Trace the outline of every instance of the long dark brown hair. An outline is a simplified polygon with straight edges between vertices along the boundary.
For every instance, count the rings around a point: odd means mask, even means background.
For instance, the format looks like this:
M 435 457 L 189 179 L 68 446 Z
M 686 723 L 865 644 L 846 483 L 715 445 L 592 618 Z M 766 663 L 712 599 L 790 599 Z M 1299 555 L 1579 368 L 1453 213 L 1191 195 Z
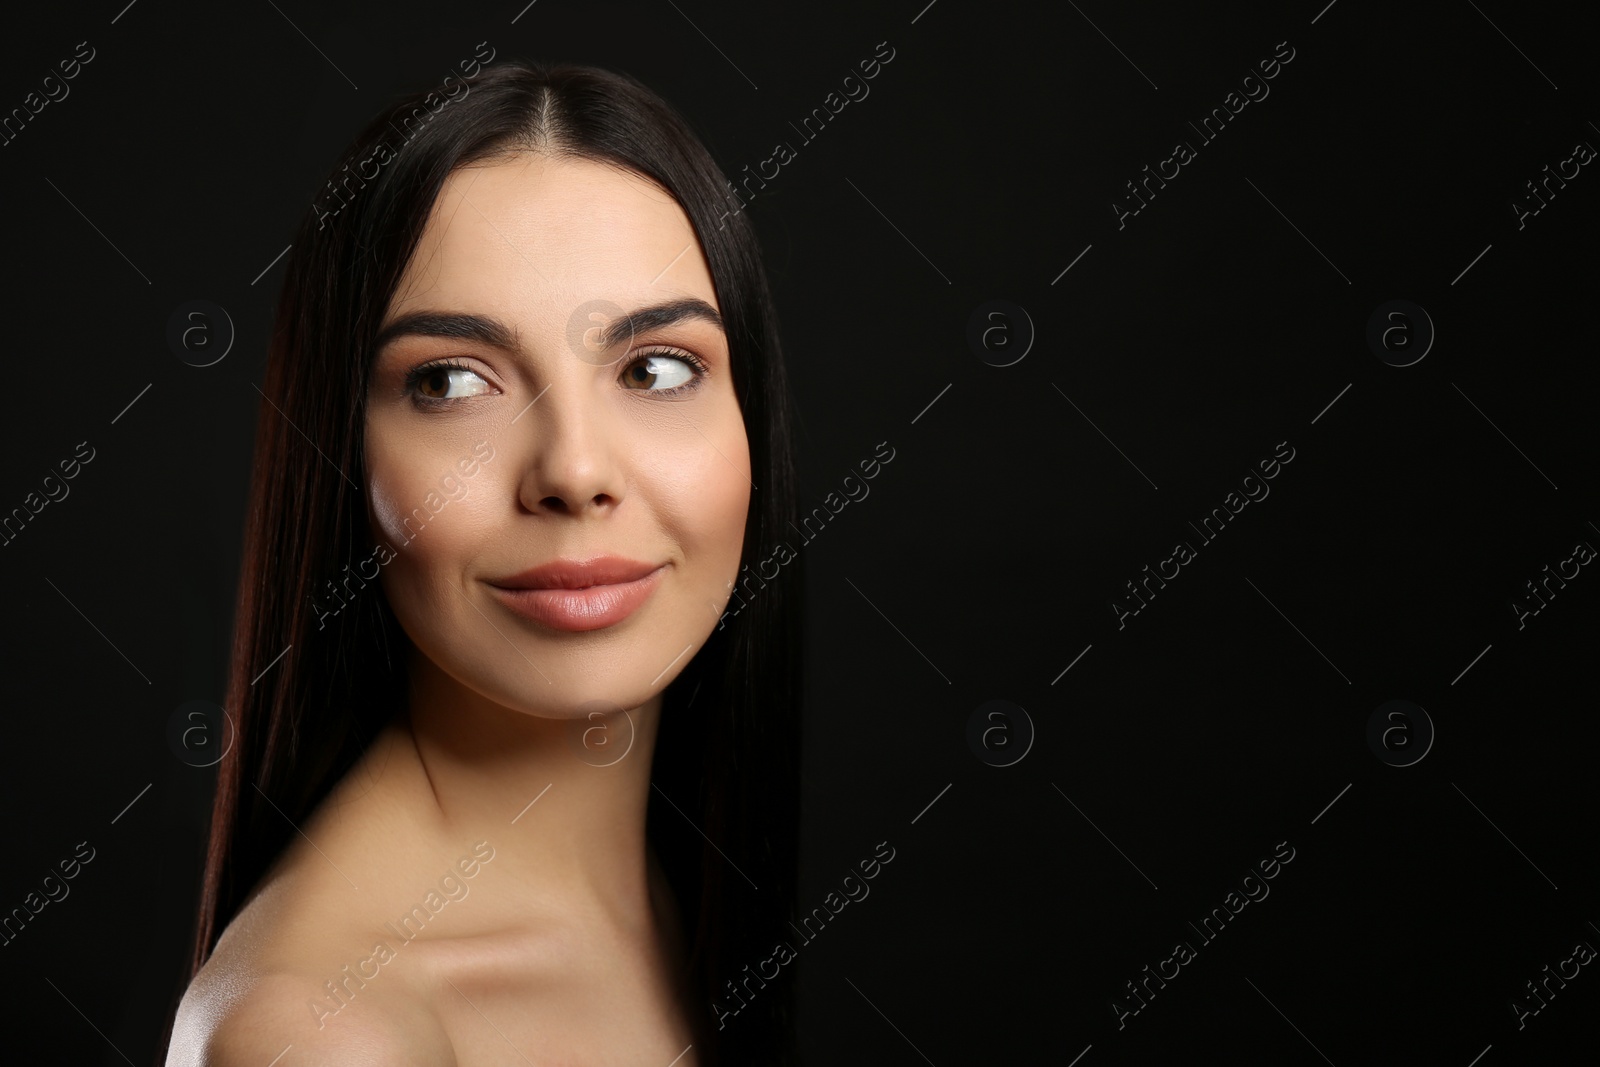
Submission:
M 363 406 L 378 327 L 446 178 L 461 166 L 526 149 L 611 163 L 652 179 L 676 199 L 699 237 L 723 316 L 755 481 L 743 541 L 743 564 L 752 565 L 781 540 L 795 501 L 790 408 L 773 306 L 753 229 L 708 150 L 671 106 L 635 79 L 595 67 L 499 62 L 476 73 L 445 106 L 419 92 L 377 117 L 346 152 L 295 236 L 272 333 L 258 424 L 226 706 L 238 726 L 234 744 L 219 765 L 190 978 L 204 965 L 223 931 L 295 831 L 406 701 L 407 640 L 376 582 L 336 614 L 328 612 L 329 591 L 371 555 L 374 544 L 364 501 Z M 790 979 L 783 975 L 717 1027 L 712 1002 L 734 1003 L 727 989 L 784 937 L 796 875 L 800 736 L 800 560 L 794 560 L 719 627 L 665 693 L 646 830 L 686 917 L 691 950 L 685 982 L 701 1063 L 788 1063 L 793 1045 Z

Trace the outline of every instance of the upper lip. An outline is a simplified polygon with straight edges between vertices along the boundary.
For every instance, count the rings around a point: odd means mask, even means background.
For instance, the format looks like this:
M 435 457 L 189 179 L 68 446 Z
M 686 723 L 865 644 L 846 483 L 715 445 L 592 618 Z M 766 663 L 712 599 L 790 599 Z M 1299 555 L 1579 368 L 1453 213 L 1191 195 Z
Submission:
M 598 556 L 586 560 L 558 559 L 507 577 L 492 580 L 490 584 L 507 589 L 579 589 L 595 586 L 622 584 L 638 580 L 657 570 L 662 565 L 637 561 L 617 556 Z

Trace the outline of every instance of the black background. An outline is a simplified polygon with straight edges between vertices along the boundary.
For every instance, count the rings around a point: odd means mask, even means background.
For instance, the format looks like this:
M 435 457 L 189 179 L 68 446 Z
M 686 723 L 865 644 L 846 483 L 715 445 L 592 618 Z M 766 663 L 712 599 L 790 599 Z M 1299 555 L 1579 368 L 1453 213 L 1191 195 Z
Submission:
M 148 1064 L 187 949 L 212 772 L 186 767 L 167 746 L 167 721 L 185 700 L 220 700 L 264 343 L 290 232 L 340 149 L 397 92 L 434 86 L 484 40 L 501 56 L 593 62 L 639 76 L 687 115 L 731 177 L 788 141 L 798 154 L 749 206 L 768 258 L 796 389 L 807 509 L 887 440 L 896 458 L 808 547 L 812 610 L 802 908 L 816 904 L 885 839 L 896 858 L 794 963 L 806 1063 L 1138 1063 L 1173 1062 L 1533 1064 L 1593 1045 L 1600 977 L 1588 966 L 1520 1030 L 1510 1001 L 1584 940 L 1597 947 L 1594 614 L 1600 581 L 1587 566 L 1519 630 L 1511 598 L 1600 533 L 1596 496 L 1594 252 L 1600 181 L 1588 165 L 1520 229 L 1512 201 L 1582 141 L 1599 146 L 1594 24 L 1570 7 L 1485 3 L 970 4 L 590 4 L 316 5 L 296 0 L 228 5 L 115 0 L 4 18 L 0 113 L 8 113 L 85 39 L 96 57 L 0 154 L 7 234 L 8 376 L 0 512 L 8 513 L 85 439 L 96 457 L 0 554 L 5 630 L 3 793 L 6 840 L 0 911 L 9 911 L 84 839 L 97 857 L 0 955 L 5 1038 L 34 1062 Z M 165 343 L 169 315 L 195 298 L 225 307 L 238 334 L 221 363 L 189 367 Z M 1424 707 L 1438 735 L 1420 763 L 1389 767 L 1366 742 L 1368 716 L 1392 698 Z M 1397 298 L 1422 306 L 1438 334 L 1424 360 L 1390 367 L 1366 343 L 1368 316 Z M 1036 735 L 1020 763 L 993 768 L 968 747 L 968 718 L 991 698 L 1024 707 Z M 994 298 L 1024 307 L 1036 336 L 1020 363 L 992 367 L 966 341 L 973 311 Z M 1189 931 L 1280 841 L 1295 857 L 1212 945 Z M 1190 129 L 1286 40 L 1295 57 L 1210 145 Z M 1190 530 L 1285 440 L 1295 456 L 1211 545 Z M 885 40 L 895 58 L 809 145 L 791 129 Z M 1182 539 L 1198 556 L 1121 629 L 1109 602 Z M 1111 204 L 1181 139 L 1198 155 L 1120 230 Z M 1120 1029 L 1111 1001 L 1185 939 L 1198 956 Z

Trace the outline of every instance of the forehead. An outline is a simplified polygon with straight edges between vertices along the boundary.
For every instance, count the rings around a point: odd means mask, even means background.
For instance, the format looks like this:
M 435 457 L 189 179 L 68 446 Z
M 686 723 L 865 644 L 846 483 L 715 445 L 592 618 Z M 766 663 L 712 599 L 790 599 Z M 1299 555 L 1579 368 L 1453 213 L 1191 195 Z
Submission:
M 638 174 L 595 161 L 526 154 L 512 159 L 458 169 L 447 179 L 435 203 L 421 239 L 390 305 L 389 317 L 411 310 L 445 307 L 491 313 L 527 327 L 563 329 L 575 307 L 602 298 L 626 308 L 667 293 L 698 296 L 718 308 L 710 273 L 686 214 L 666 191 Z

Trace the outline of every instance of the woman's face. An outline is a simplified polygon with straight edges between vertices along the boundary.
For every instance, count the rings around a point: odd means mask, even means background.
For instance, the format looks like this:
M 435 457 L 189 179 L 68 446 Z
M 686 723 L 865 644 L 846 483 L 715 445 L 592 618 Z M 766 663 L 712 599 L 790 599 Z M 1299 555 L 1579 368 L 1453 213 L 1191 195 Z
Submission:
M 594 162 L 523 155 L 511 161 L 460 169 L 447 180 L 384 320 L 369 390 L 365 436 L 369 512 L 376 532 L 396 553 L 382 565 L 382 589 L 407 634 L 432 665 L 467 688 L 512 709 L 553 717 L 578 717 L 593 700 L 629 709 L 642 705 L 675 678 L 715 628 L 736 580 L 752 483 L 748 445 L 711 276 L 687 217 L 668 193 L 636 174 Z

